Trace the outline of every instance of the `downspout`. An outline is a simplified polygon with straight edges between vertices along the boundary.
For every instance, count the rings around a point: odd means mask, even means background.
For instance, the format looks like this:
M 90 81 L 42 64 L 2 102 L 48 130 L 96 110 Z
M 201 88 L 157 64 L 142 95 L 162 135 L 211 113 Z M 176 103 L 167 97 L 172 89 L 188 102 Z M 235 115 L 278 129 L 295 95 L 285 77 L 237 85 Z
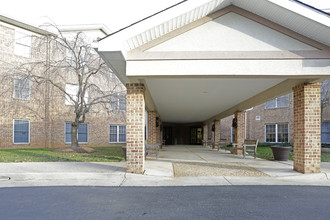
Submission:
M 45 140 L 45 146 L 46 148 L 50 148 L 51 146 L 51 135 L 50 126 L 51 128 L 50 119 L 50 99 L 49 101 L 50 97 L 49 80 L 49 75 L 50 57 L 50 35 L 46 35 L 46 40 L 47 38 L 46 45 L 46 61 L 45 65 L 46 65 L 45 75 L 47 80 L 46 79 L 45 90 Z

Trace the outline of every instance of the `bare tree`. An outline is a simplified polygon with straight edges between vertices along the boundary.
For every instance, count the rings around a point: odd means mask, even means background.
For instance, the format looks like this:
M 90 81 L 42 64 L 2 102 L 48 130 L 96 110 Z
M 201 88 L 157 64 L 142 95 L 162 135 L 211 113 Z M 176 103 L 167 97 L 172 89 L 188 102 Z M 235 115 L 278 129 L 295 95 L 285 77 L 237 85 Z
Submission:
M 51 25 L 52 29 L 56 29 L 56 35 L 41 36 L 38 44 L 36 50 L 44 50 L 46 56 L 42 59 L 37 59 L 30 62 L 24 62 L 20 64 L 10 64 L 13 66 L 10 76 L 19 75 L 20 80 L 26 81 L 27 80 L 34 84 L 35 88 L 41 88 L 44 92 L 43 102 L 49 102 L 54 96 L 65 97 L 65 104 L 70 108 L 73 113 L 71 128 L 71 149 L 79 153 L 86 153 L 85 149 L 79 146 L 78 139 L 78 129 L 80 124 L 84 123 L 88 114 L 93 112 L 106 111 L 110 111 L 114 95 L 118 98 L 118 93 L 125 94 L 125 92 L 119 81 L 112 73 L 101 58 L 98 56 L 92 47 L 90 41 L 83 32 L 79 32 L 68 34 L 62 33 L 57 26 Z M 33 90 L 37 93 L 37 89 Z M 50 106 L 46 103 L 45 106 Z

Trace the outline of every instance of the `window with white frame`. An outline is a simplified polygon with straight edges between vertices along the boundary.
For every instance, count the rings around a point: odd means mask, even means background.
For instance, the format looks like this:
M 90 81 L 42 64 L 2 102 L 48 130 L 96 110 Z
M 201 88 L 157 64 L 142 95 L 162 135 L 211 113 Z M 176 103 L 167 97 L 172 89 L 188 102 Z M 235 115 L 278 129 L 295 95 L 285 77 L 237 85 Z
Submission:
M 110 143 L 125 143 L 126 141 L 126 126 L 124 125 L 110 125 Z
M 70 84 L 66 84 L 65 91 L 66 91 L 65 100 L 65 104 L 68 105 L 74 105 L 74 101 L 76 102 L 78 101 L 78 97 L 79 87 L 78 85 Z M 87 90 L 84 97 L 85 103 L 89 103 L 88 102 L 89 95 Z
M 79 125 L 77 134 L 78 136 L 78 142 L 81 143 L 88 143 L 88 124 L 84 123 L 80 124 Z M 72 123 L 70 122 L 66 122 L 65 125 L 65 143 L 71 143 L 71 133 Z
M 112 94 L 110 98 L 110 109 L 113 110 L 126 111 L 126 96 L 125 94 L 121 94 L 115 93 L 116 94 Z
M 13 81 L 14 86 L 13 91 L 13 97 L 17 99 L 27 100 L 31 99 L 30 98 L 31 89 L 30 80 L 22 76 L 15 76 L 14 79 L 14 83 Z
M 287 123 L 282 123 L 280 124 L 266 124 L 265 127 L 265 142 L 271 142 L 269 143 L 276 142 L 286 142 L 290 141 L 288 139 L 289 130 L 288 125 Z
M 282 108 L 289 107 L 289 94 L 282 96 L 269 101 L 265 103 L 265 109 L 267 109 Z
M 31 35 L 28 34 L 20 31 L 18 30 L 16 30 L 15 33 L 15 48 L 14 50 L 16 55 L 27 57 L 31 57 L 31 41 L 32 43 L 31 37 L 32 39 Z
M 31 121 L 27 120 L 14 119 L 13 132 L 13 140 L 14 144 L 29 143 L 30 141 L 30 122 Z
M 233 127 L 231 127 L 231 142 L 234 143 L 235 141 L 235 128 Z
M 330 121 L 326 121 L 328 122 L 322 122 L 321 129 L 321 142 L 324 143 L 330 143 Z

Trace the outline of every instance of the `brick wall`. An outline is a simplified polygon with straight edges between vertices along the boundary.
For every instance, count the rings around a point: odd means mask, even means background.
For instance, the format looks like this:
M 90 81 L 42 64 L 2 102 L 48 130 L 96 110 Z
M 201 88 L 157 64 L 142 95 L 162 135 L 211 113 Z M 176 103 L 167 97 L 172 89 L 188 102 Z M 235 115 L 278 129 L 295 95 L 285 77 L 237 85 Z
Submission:
M 244 143 L 245 137 L 245 111 L 240 111 L 242 112 L 236 112 L 235 114 L 235 118 L 237 118 L 237 128 L 235 128 L 235 143 Z M 237 154 L 242 154 L 242 152 L 241 147 L 243 146 L 238 146 L 238 148 L 235 148 L 234 153 Z
M 208 139 L 208 125 L 203 125 L 203 136 L 204 146 L 202 147 L 206 147 L 206 142 Z
M 215 120 L 217 121 L 214 121 L 215 128 L 214 137 L 214 141 L 215 145 L 213 146 L 217 146 L 218 141 L 220 141 L 221 130 L 220 132 L 221 125 L 220 120 Z
M 258 139 L 261 143 L 266 141 L 265 138 L 265 124 L 273 124 L 284 123 L 289 125 L 289 142 L 293 144 L 293 94 L 289 94 L 289 107 L 279 108 L 265 109 L 265 104 L 263 104 L 253 107 L 253 109 L 247 112 L 246 116 L 247 116 L 246 123 L 247 121 L 246 135 L 247 139 Z M 261 120 L 256 120 L 258 116 Z
M 157 112 L 155 111 L 148 111 L 148 141 L 147 139 L 148 144 L 156 144 L 157 142 L 157 137 L 156 122 Z
M 251 110 L 246 112 L 246 139 L 258 139 L 260 143 L 265 142 L 265 124 L 287 123 L 289 126 L 289 142 L 293 144 L 293 126 L 294 128 L 293 119 L 293 94 L 290 94 L 289 99 L 289 107 L 281 108 L 265 109 L 265 104 L 263 104 L 256 106 Z M 221 120 L 221 138 L 228 138 L 228 140 L 231 140 L 231 132 L 232 120 L 234 116 L 233 115 L 225 118 Z M 260 118 L 260 120 L 256 119 Z
M 24 148 L 35 147 L 39 148 L 46 147 L 66 147 L 70 145 L 64 143 L 65 131 L 65 122 L 69 122 L 74 120 L 73 107 L 65 104 L 65 98 L 63 93 L 59 92 L 52 87 L 48 88 L 44 85 L 38 86 L 34 83 L 31 84 L 31 95 L 30 100 L 20 100 L 13 98 L 13 85 L 12 74 L 17 74 L 11 70 L 21 64 L 40 60 L 44 61 L 46 57 L 45 45 L 40 37 L 32 36 L 31 57 L 28 58 L 15 55 L 14 50 L 14 41 L 15 31 L 13 27 L 0 24 L 0 80 L 1 84 L 0 91 L 0 148 Z M 96 108 L 86 115 L 86 122 L 88 125 L 88 143 L 82 145 L 87 146 L 113 146 L 124 145 L 116 143 L 114 144 L 109 143 L 109 128 L 110 124 L 117 125 L 126 125 L 126 116 L 125 111 L 108 111 L 98 105 Z M 30 121 L 30 144 L 13 144 L 13 119 L 22 119 Z M 104 87 L 116 87 L 112 84 L 116 83 L 119 90 L 124 90 L 124 86 L 115 78 L 110 78 L 110 84 Z M 50 56 L 55 57 L 59 56 L 57 51 L 53 50 Z M 45 73 L 42 68 L 37 68 L 37 74 Z M 71 81 L 71 77 L 67 74 L 65 80 Z M 62 84 L 64 88 L 66 82 L 64 80 Z
M 134 173 L 143 174 L 144 170 L 144 161 L 145 157 L 144 153 L 145 141 L 145 104 L 144 95 L 145 89 L 144 84 L 132 83 L 126 85 L 127 91 L 127 121 L 126 125 L 127 137 L 126 151 L 127 165 L 127 172 Z
M 232 126 L 232 122 L 234 115 L 230 115 L 232 116 L 229 116 L 223 119 L 221 119 L 220 128 L 221 126 L 220 130 L 220 134 L 221 138 L 225 138 L 229 141 L 231 141 L 231 134 Z
M 321 125 L 320 121 L 321 117 L 320 100 L 320 91 L 321 83 L 316 83 L 314 84 L 300 85 L 293 88 L 294 92 L 294 170 L 304 173 L 319 173 L 320 171 L 321 141 L 320 139 L 321 135 Z

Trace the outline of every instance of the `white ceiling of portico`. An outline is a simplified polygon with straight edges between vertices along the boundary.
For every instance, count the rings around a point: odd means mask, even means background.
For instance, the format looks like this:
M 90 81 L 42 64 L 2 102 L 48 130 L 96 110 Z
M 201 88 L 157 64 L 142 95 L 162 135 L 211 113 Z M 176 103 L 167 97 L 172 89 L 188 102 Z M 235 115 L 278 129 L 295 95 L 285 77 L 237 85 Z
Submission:
M 220 112 L 224 111 L 238 103 L 239 103 L 285 80 L 284 78 L 270 79 L 246 79 L 242 78 L 238 79 L 214 78 L 178 78 L 174 79 L 164 78 L 149 78 L 145 80 L 154 102 L 163 121 L 168 122 L 184 123 L 193 122 L 201 122 L 206 120 Z

